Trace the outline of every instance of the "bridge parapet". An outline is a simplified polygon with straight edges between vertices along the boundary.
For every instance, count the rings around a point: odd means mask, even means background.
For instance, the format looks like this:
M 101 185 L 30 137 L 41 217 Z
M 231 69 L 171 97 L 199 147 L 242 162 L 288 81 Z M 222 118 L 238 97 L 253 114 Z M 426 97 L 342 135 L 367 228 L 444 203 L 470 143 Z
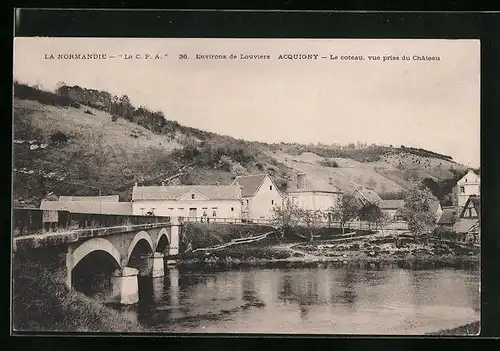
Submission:
M 137 215 L 115 215 L 101 214 L 73 213 L 66 211 L 59 210 L 55 211 L 47 211 L 39 209 L 34 209 L 16 208 L 13 212 L 13 218 L 12 229 L 14 237 L 37 234 L 45 234 L 48 232 L 63 232 L 80 229 L 118 227 L 165 223 L 170 223 L 170 217 L 149 216 Z
M 89 228 L 54 232 L 41 235 L 37 234 L 21 236 L 14 238 L 14 250 L 23 249 L 32 249 L 71 243 L 95 237 L 118 234 L 135 231 L 139 231 L 153 228 L 171 226 L 169 222 L 164 223 L 154 223 L 134 225 L 117 226 L 104 228 Z

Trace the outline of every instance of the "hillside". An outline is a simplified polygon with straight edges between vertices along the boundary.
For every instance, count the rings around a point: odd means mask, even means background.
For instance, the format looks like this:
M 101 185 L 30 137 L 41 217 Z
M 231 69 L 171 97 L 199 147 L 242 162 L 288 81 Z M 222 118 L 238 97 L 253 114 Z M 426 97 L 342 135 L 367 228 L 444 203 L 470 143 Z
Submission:
M 283 191 L 298 171 L 306 172 L 310 177 L 326 179 L 332 177 L 336 185 L 344 191 L 360 186 L 371 188 L 381 194 L 401 192 L 412 178 L 448 184 L 466 171 L 467 167 L 456 163 L 449 156 L 437 154 L 427 150 L 406 147 L 360 146 L 273 144 L 250 142 L 186 127 L 166 118 L 161 112 L 152 112 L 144 107 L 134 108 L 126 97 L 116 98 L 105 92 L 64 86 L 55 94 L 16 83 L 14 105 L 14 185 L 13 192 L 15 205 L 38 206 L 42 198 L 51 195 L 76 195 L 119 194 L 122 201 L 130 200 L 132 185 L 136 182 L 146 185 L 161 184 L 228 184 L 235 176 L 263 172 L 269 173 Z

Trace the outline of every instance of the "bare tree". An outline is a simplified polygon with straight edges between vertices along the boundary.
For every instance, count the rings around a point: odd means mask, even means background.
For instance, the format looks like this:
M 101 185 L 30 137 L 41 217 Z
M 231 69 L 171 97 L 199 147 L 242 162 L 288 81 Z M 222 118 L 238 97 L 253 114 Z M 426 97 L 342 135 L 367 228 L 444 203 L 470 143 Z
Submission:
M 321 211 L 317 210 L 309 210 L 303 209 L 305 210 L 300 210 L 300 218 L 301 222 L 305 225 L 308 231 L 309 237 L 309 241 L 312 242 L 314 238 L 314 236 L 318 231 L 320 227 L 321 223 L 321 219 L 323 219 L 324 215 Z
M 407 223 L 410 231 L 414 235 L 414 239 L 428 232 L 430 227 L 436 222 L 436 214 L 431 211 L 430 206 L 433 201 L 437 201 L 437 199 L 431 192 L 431 191 L 420 183 L 414 181 L 406 191 L 404 197 L 405 204 L 402 210 L 403 214 L 403 217 Z
M 344 228 L 346 223 L 358 217 L 358 212 L 360 205 L 358 199 L 351 194 L 347 194 L 342 196 L 342 201 L 338 202 L 330 208 L 330 212 L 332 220 L 340 222 L 341 226 L 342 234 L 344 234 Z
M 297 226 L 301 217 L 301 211 L 298 206 L 288 199 L 285 199 L 282 205 L 275 205 L 272 210 L 273 215 L 272 222 L 278 229 L 279 237 L 281 240 L 289 232 L 290 228 Z

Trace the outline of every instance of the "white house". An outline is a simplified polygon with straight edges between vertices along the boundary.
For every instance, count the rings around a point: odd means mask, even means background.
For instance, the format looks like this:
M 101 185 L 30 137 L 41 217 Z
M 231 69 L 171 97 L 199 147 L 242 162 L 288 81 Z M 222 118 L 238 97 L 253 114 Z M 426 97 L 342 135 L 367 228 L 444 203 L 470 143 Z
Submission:
M 475 195 L 480 196 L 480 177 L 476 173 L 469 169 L 469 172 L 461 178 L 453 188 L 452 195 L 453 193 L 453 205 L 456 206 L 463 207 L 467 201 L 470 196 Z
M 198 217 L 240 219 L 241 215 L 242 199 L 240 187 L 235 185 L 182 185 L 180 186 L 134 186 L 132 193 L 132 214 L 136 215 L 149 214 L 160 216 Z
M 299 173 L 296 179 L 289 185 L 288 194 L 289 199 L 301 209 L 326 211 L 339 202 L 342 198 L 342 191 L 333 185 L 333 179 L 331 178 L 327 181 L 320 179 L 309 179 L 305 173 Z
M 283 197 L 270 177 L 266 174 L 256 174 L 258 175 L 242 176 L 236 177 L 232 184 L 241 187 L 243 201 L 242 212 L 242 218 L 247 219 L 271 219 L 273 215 L 272 211 L 273 207 L 282 205 Z

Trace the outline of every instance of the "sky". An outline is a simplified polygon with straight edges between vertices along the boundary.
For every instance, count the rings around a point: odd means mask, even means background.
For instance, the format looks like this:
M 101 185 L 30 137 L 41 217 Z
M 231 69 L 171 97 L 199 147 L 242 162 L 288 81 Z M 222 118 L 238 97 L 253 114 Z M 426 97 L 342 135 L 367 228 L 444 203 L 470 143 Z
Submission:
M 327 144 L 357 142 L 419 147 L 452 156 L 456 161 L 474 167 L 480 165 L 480 40 L 308 39 L 197 39 L 107 38 L 15 38 L 14 49 L 14 79 L 32 85 L 36 84 L 48 90 L 54 90 L 59 82 L 106 91 L 120 96 L 126 94 L 136 107 L 142 105 L 154 110 L 161 110 L 167 118 L 185 125 L 247 140 L 273 142 L 323 143 Z M 106 60 L 57 59 L 58 54 L 95 54 L 107 54 Z M 295 60 L 279 59 L 280 54 L 318 54 L 318 60 Z M 268 60 L 242 60 L 239 55 L 270 55 Z M 196 55 L 227 55 L 225 60 L 194 59 Z M 412 60 L 414 55 L 440 57 L 439 61 Z M 397 56 L 400 60 L 369 60 L 368 56 L 390 56 Z M 340 59 L 347 55 L 364 57 L 364 61 Z M 189 59 L 179 59 L 180 54 L 187 55 Z M 238 59 L 228 59 L 231 54 L 237 55 Z M 402 55 L 408 56 L 411 60 L 402 60 Z M 123 59 L 130 54 L 134 59 Z M 330 55 L 338 58 L 330 61 Z

